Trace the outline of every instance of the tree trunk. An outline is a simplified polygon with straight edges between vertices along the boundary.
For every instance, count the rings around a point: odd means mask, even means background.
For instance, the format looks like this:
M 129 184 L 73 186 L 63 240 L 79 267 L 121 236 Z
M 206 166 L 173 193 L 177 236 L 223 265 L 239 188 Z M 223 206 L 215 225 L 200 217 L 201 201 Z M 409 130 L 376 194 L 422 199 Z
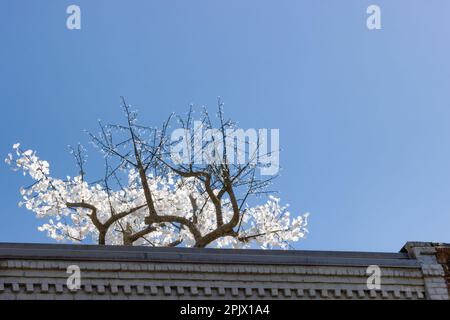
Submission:
M 101 245 L 106 245 L 106 232 L 99 231 L 99 235 L 98 244 Z

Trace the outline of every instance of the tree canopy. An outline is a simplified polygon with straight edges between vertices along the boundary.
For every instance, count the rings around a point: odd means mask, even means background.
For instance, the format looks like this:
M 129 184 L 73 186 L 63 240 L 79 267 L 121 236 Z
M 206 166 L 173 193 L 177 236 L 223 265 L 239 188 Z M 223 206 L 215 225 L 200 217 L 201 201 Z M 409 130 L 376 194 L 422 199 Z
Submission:
M 104 171 L 99 179 L 88 181 L 89 175 L 86 171 L 86 149 L 81 145 L 70 148 L 79 170 L 76 176 L 62 179 L 50 176 L 50 163 L 39 158 L 36 151 L 23 149 L 18 142 L 13 146 L 14 152 L 8 155 L 6 162 L 15 170 L 20 170 L 34 181 L 31 185 L 20 189 L 23 200 L 19 203 L 47 221 L 38 229 L 57 241 L 69 240 L 74 242 L 93 241 L 103 245 L 129 245 L 248 248 L 253 245 L 265 248 L 288 248 L 290 244 L 304 237 L 307 232 L 307 213 L 291 217 L 288 206 L 281 203 L 268 188 L 276 175 L 264 176 L 257 170 L 271 165 L 266 160 L 276 151 L 267 151 L 265 138 L 258 133 L 255 139 L 236 135 L 237 125 L 224 117 L 223 104 L 219 99 L 217 117 L 211 117 L 204 108 L 196 120 L 191 106 L 186 116 L 171 115 L 159 127 L 143 126 L 138 121 L 137 113 L 121 98 L 126 121 L 122 124 L 99 124 L 99 133 L 88 133 L 90 141 L 102 154 L 104 161 Z M 209 132 L 208 139 L 199 139 L 199 129 Z M 178 134 L 169 130 L 175 121 Z

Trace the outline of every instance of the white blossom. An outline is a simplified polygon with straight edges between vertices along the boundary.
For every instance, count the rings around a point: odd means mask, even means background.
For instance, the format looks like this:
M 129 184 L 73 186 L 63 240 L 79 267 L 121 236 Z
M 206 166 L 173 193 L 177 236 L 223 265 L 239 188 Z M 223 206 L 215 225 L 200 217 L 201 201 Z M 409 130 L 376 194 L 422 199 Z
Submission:
M 17 158 L 10 154 L 4 161 L 16 170 L 20 170 L 34 181 L 30 187 L 20 189 L 21 199 L 18 206 L 24 206 L 39 218 L 46 220 L 38 229 L 57 241 L 98 241 L 99 231 L 93 221 L 92 212 L 89 208 L 69 205 L 78 203 L 91 204 L 97 209 L 96 215 L 100 223 L 105 223 L 114 215 L 135 208 L 140 208 L 116 221 L 110 226 L 106 235 L 106 244 L 119 245 L 124 244 L 124 229 L 133 234 L 147 227 L 145 220 L 149 213 L 144 192 L 139 179 L 139 173 L 133 168 L 128 169 L 128 185 L 111 191 L 98 183 L 89 185 L 81 175 L 59 179 L 50 176 L 50 166 L 48 162 L 39 158 L 34 150 L 21 151 L 19 142 L 13 145 Z M 216 247 L 248 248 L 253 244 L 263 248 L 288 248 L 290 242 L 298 241 L 306 235 L 308 213 L 292 218 L 287 206 L 281 206 L 279 198 L 271 197 L 264 204 L 246 207 L 243 211 L 237 237 L 227 236 L 215 240 L 212 245 Z M 155 208 L 159 215 L 181 217 L 193 222 L 203 236 L 216 228 L 217 221 L 214 205 L 205 192 L 199 192 L 198 181 L 193 178 L 183 178 L 174 174 L 163 176 L 153 176 L 149 174 L 147 177 L 149 186 L 154 199 Z M 155 225 L 155 230 L 136 240 L 133 244 L 142 245 L 164 246 L 180 240 L 184 246 L 194 246 L 195 240 L 188 228 L 167 223 Z M 230 202 L 223 200 L 223 217 L 226 222 L 234 215 Z M 203 206 L 201 212 L 194 212 L 192 199 Z M 214 190 L 215 195 L 220 190 Z

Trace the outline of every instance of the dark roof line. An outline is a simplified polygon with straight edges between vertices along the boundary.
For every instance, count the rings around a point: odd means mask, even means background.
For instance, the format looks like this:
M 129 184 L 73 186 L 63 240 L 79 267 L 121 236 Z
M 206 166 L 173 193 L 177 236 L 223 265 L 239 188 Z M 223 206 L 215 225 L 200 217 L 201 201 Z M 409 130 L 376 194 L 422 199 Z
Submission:
M 10 259 L 27 260 L 55 260 L 78 261 L 97 261 L 142 262 L 191 263 L 220 264 L 278 265 L 303 265 L 366 266 L 371 265 L 413 268 L 419 267 L 418 261 L 410 257 L 405 253 L 356 252 L 334 251 L 281 250 L 228 249 L 170 248 L 157 248 L 138 246 L 109 246 L 62 244 L 1 243 L 0 244 L 0 260 Z

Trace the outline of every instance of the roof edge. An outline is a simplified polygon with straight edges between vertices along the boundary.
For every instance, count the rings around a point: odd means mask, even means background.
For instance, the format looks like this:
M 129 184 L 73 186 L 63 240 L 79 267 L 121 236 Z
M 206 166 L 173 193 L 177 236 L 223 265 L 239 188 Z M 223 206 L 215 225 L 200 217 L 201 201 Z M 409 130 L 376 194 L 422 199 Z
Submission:
M 362 266 L 373 265 L 399 267 L 417 267 L 419 262 L 404 252 L 396 253 L 374 252 L 330 251 L 284 250 L 236 249 L 184 248 L 156 248 L 141 246 L 110 246 L 67 244 L 6 243 L 0 243 L 0 259 L 37 260 L 99 261 L 147 262 L 195 263 L 216 264 L 245 264 L 284 265 L 311 265 Z

